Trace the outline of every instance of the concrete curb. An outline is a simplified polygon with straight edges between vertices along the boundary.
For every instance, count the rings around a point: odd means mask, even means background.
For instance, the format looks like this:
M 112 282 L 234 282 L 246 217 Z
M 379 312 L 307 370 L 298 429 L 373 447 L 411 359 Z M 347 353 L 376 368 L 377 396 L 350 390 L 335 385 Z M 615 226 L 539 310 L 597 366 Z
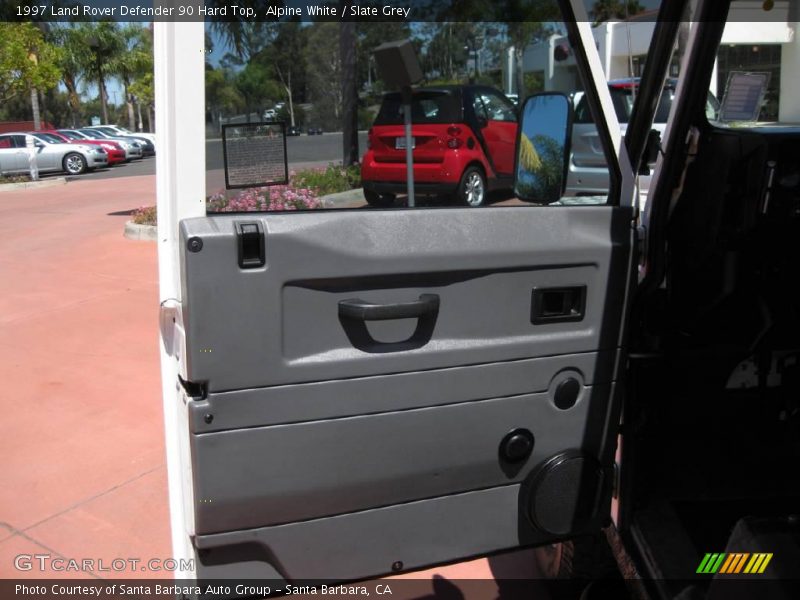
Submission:
M 132 221 L 127 221 L 125 224 L 124 233 L 124 237 L 134 240 L 145 241 L 156 241 L 157 237 L 157 226 L 136 224 Z
M 362 187 L 342 192 L 326 195 L 319 198 L 323 208 L 347 208 L 363 206 L 366 202 L 364 197 Z
M 23 189 L 42 188 L 51 187 L 59 185 L 64 185 L 68 182 L 64 176 L 55 178 L 37 181 L 4 184 L 0 184 L 0 192 L 9 192 Z

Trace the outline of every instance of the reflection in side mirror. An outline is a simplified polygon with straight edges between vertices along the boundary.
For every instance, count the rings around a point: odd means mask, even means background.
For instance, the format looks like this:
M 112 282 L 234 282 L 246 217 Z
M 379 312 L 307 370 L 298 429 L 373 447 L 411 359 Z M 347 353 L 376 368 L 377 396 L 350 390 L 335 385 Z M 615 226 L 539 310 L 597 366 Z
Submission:
M 572 122 L 572 106 L 568 96 L 560 93 L 544 93 L 531 96 L 526 100 L 522 108 L 516 150 L 515 193 L 520 199 L 541 204 L 549 204 L 557 201 L 561 198 L 566 181 L 566 171 L 570 150 L 570 137 Z

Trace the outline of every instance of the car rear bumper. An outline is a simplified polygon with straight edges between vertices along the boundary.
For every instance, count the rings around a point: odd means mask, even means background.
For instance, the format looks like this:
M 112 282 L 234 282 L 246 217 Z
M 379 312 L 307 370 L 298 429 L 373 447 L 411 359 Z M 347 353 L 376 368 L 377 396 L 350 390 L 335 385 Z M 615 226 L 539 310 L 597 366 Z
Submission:
M 458 185 L 463 172 L 467 165 L 475 161 L 482 162 L 474 151 L 453 151 L 445 152 L 443 160 L 436 162 L 415 161 L 413 167 L 415 186 L 415 190 L 427 189 L 436 190 L 429 193 L 443 193 L 438 190 L 454 191 Z M 361 173 L 362 181 L 372 184 L 385 183 L 390 186 L 405 188 L 407 177 L 407 167 L 405 161 L 376 161 L 374 150 L 368 150 L 363 159 Z
M 366 181 L 362 180 L 362 185 L 365 190 L 375 192 L 381 194 L 405 194 L 407 191 L 407 181 L 401 181 L 392 182 L 382 181 Z M 458 187 L 458 183 L 422 183 L 415 180 L 414 187 L 415 193 L 421 195 L 445 195 L 454 193 Z

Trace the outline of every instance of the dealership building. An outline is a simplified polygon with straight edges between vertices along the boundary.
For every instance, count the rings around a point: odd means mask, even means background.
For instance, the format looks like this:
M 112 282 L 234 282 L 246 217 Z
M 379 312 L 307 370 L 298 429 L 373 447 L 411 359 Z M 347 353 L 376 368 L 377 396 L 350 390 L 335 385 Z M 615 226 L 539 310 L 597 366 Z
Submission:
M 735 71 L 768 72 L 770 76 L 760 121 L 800 122 L 800 27 L 800 15 L 795 7 L 791 10 L 788 2 L 776 2 L 770 12 L 765 12 L 761 1 L 734 2 L 729 21 L 725 29 L 715 65 L 715 73 L 710 85 L 711 90 L 720 100 L 724 92 L 729 72 Z M 656 11 L 643 13 L 622 21 L 608 21 L 595 26 L 593 30 L 604 71 L 609 80 L 641 75 L 649 45 L 655 26 Z M 545 90 L 561 90 L 580 89 L 574 57 L 568 53 L 556 52 L 557 47 L 568 47 L 566 37 L 554 34 L 548 39 L 528 46 L 523 55 L 523 68 L 526 73 L 538 73 L 543 81 Z M 503 62 L 504 87 L 507 93 L 514 93 L 513 54 L 512 48 Z M 679 66 L 677 62 L 671 66 L 671 76 L 679 76 Z

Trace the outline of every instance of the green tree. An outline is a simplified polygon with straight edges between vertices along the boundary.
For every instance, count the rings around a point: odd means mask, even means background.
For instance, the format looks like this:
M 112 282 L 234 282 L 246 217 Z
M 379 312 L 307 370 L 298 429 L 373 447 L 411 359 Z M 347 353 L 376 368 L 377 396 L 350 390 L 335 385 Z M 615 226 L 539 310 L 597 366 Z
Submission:
M 255 57 L 236 75 L 235 85 L 241 96 L 247 116 L 247 121 L 250 122 L 252 112 L 260 113 L 267 105 L 271 105 L 280 94 L 279 88 L 273 79 L 269 66 L 263 58 Z
M 298 89 L 302 89 L 305 83 L 306 75 L 306 66 L 304 61 L 297 59 L 304 55 L 306 47 L 306 28 L 296 21 L 282 23 L 279 27 L 277 34 L 269 49 L 268 55 L 275 75 L 279 82 L 283 97 L 287 103 L 288 108 L 287 113 L 292 126 L 297 125 L 294 104 Z
M 34 116 L 34 120 L 39 128 L 38 91 L 51 89 L 57 85 L 60 78 L 58 66 L 59 56 L 59 49 L 46 41 L 41 30 L 31 23 L 8 23 L 0 22 L 0 102 L 6 102 L 22 94 L 30 94 Z
M 215 68 L 207 63 L 205 75 L 206 108 L 211 121 L 214 125 L 218 125 L 221 114 L 231 115 L 244 108 L 244 100 L 235 83 L 235 74 L 230 70 L 223 67 Z
M 309 98 L 314 105 L 312 117 L 319 121 L 315 125 L 338 129 L 342 123 L 343 96 L 342 91 L 342 66 L 339 49 L 339 24 L 335 22 L 318 22 L 309 27 L 308 42 L 306 46 L 305 60 L 308 86 Z
M 596 0 L 591 11 L 591 16 L 595 25 L 613 19 L 624 19 L 642 12 L 645 8 L 636 0 Z
M 138 129 L 142 131 L 143 127 L 141 112 L 141 107 L 145 105 L 148 124 L 147 130 L 153 132 L 153 126 L 154 85 L 154 74 L 151 70 L 140 76 L 130 84 L 129 91 L 136 98 L 138 114 Z

